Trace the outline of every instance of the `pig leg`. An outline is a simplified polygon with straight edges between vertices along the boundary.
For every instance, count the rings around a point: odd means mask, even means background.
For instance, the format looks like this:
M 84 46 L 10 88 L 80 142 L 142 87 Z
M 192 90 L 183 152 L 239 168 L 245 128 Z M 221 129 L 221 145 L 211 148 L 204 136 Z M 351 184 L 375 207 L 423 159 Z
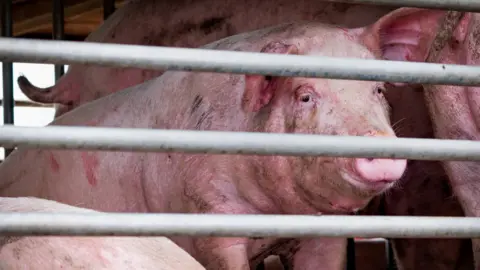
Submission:
M 287 269 L 300 270 L 342 270 L 345 266 L 346 250 L 347 240 L 344 238 L 317 238 L 313 239 L 302 239 L 294 255 Z
M 194 242 L 197 251 L 200 255 L 199 260 L 206 269 L 210 270 L 250 270 L 249 262 L 247 252 L 247 246 L 248 238 L 197 238 Z

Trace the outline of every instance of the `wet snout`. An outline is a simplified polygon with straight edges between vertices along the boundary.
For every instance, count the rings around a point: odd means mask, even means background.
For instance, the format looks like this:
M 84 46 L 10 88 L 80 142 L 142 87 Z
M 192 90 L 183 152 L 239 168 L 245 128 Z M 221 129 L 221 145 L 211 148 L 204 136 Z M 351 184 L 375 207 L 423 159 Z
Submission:
M 387 159 L 365 158 L 357 158 L 353 160 L 352 168 L 353 170 L 352 180 L 358 185 L 359 184 L 364 187 L 377 188 L 381 188 L 389 185 L 400 179 L 406 170 L 407 160 L 403 159 Z M 366 136 L 383 137 L 395 137 L 395 135 L 380 133 L 371 133 Z
M 406 160 L 400 159 L 375 159 L 359 158 L 354 160 L 354 168 L 360 178 L 366 182 L 392 182 L 396 181 L 401 178 L 406 168 Z

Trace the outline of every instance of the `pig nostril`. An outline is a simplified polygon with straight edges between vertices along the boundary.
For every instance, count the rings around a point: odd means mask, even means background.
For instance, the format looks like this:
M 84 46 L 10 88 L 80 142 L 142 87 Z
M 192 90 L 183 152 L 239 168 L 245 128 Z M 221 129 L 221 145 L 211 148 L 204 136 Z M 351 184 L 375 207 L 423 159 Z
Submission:
M 375 158 L 366 158 L 367 161 L 372 162 L 374 159 Z

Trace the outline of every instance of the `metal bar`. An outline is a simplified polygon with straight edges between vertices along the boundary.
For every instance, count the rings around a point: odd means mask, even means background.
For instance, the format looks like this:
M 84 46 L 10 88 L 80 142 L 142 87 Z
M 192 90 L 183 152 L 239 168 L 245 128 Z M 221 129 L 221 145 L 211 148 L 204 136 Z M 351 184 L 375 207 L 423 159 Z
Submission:
M 385 138 L 354 136 L 331 136 L 321 135 L 248 132 L 206 131 L 145 129 L 134 128 L 88 127 L 58 126 L 36 127 L 23 127 L 11 126 L 0 126 L 0 145 L 9 147 L 20 146 L 36 148 L 98 150 L 117 151 L 169 152 L 256 155 L 321 156 L 387 158 L 405 158 L 423 160 L 480 160 L 480 141 L 400 138 Z
M 356 270 L 356 266 L 355 247 L 355 242 L 353 238 L 348 238 L 347 241 L 347 250 L 346 255 L 347 257 L 346 270 Z
M 53 19 L 53 38 L 56 40 L 63 40 L 64 38 L 64 9 L 63 0 L 53 0 L 53 13 L 52 11 L 53 16 L 52 21 Z M 55 65 L 54 70 L 55 68 L 55 81 L 57 81 L 64 73 L 64 65 Z
M 30 101 L 15 100 L 14 102 L 14 106 L 17 107 L 37 107 L 50 108 L 54 108 L 54 105 L 52 104 L 46 104 L 38 103 Z M 0 99 L 0 105 L 4 104 L 3 103 L 3 100 Z
M 393 6 L 404 7 L 408 7 L 429 8 L 433 9 L 454 10 L 463 11 L 480 12 L 480 2 L 477 0 L 401 0 L 403 1 L 395 0 L 325 0 L 331 2 L 336 2 L 356 4 L 386 5 Z
M 394 270 L 398 269 L 396 263 L 391 239 L 390 239 L 386 241 L 385 242 L 386 250 L 387 268 L 389 270 Z
M 8 60 L 18 62 L 27 62 L 69 64 L 87 64 L 107 66 L 144 68 L 148 69 L 222 72 L 248 74 L 258 74 L 283 76 L 319 77 L 337 79 L 400 82 L 464 85 L 480 85 L 480 66 L 454 65 L 412 62 L 376 60 L 298 55 L 284 55 L 248 52 L 212 50 L 192 48 L 176 48 L 118 44 L 107 44 L 87 42 L 57 41 L 0 38 L 0 60 Z
M 377 243 L 381 242 L 384 243 L 387 241 L 383 238 L 373 238 L 369 239 L 355 239 L 355 243 Z
M 466 217 L 455 217 L 363 216 L 342 216 L 272 215 L 237 215 L 215 214 L 177 214 L 103 213 L 0 213 L 0 235 L 115 235 L 119 236 L 132 235 L 144 236 L 151 235 L 187 236 L 264 237 L 276 236 L 287 237 L 353 237 L 357 236 L 368 237 L 419 238 L 475 238 L 480 237 L 480 218 Z
M 13 83 L 13 65 L 11 61 L 6 60 L 2 60 L 3 97 L 3 112 L 4 116 L 3 118 L 4 124 L 14 124 L 14 106 Z M 12 13 L 12 0 L 3 0 L 2 11 L 2 36 L 7 37 L 12 37 L 13 28 Z M 5 157 L 9 155 L 13 150 L 9 148 L 5 148 Z
M 113 0 L 103 0 L 103 14 L 104 22 L 115 10 L 115 1 Z

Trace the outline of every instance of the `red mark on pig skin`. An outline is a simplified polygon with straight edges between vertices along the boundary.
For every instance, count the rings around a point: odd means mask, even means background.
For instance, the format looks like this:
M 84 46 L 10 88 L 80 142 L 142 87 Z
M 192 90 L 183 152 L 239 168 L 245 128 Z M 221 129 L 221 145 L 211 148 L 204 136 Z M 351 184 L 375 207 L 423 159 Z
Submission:
M 95 187 L 97 183 L 97 179 L 95 175 L 95 171 L 99 165 L 98 161 L 94 155 L 87 152 L 81 152 L 81 157 L 86 176 L 89 184 Z
M 344 34 L 344 35 L 348 40 L 353 41 L 354 39 L 354 38 L 350 33 L 350 31 L 346 28 L 340 27 L 336 27 L 345 33 Z
M 53 154 L 54 153 L 50 153 L 49 156 L 50 162 L 50 166 L 53 172 L 58 172 L 60 168 L 58 161 L 56 160 Z

